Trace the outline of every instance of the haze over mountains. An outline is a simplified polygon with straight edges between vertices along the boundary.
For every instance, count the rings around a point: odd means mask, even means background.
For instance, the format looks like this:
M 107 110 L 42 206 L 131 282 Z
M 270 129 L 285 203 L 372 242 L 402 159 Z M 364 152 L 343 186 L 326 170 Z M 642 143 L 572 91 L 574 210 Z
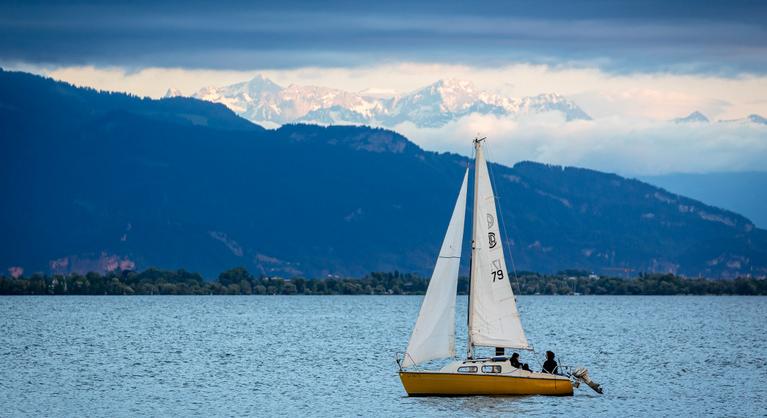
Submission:
M 767 172 L 713 172 L 709 173 L 676 173 L 652 176 L 643 176 L 638 179 L 663 188 L 671 192 L 684 195 L 707 203 L 722 208 L 742 214 L 754 222 L 757 227 L 767 228 Z
M 185 98 L 155 100 L 85 89 L 23 73 L 0 72 L 0 191 L 6 200 L 0 208 L 0 267 L 11 272 L 60 272 L 150 267 L 183 268 L 210 276 L 232 266 L 244 266 L 256 273 L 292 276 L 361 275 L 371 271 L 401 270 L 428 274 L 433 266 L 467 161 L 467 157 L 425 151 L 395 132 L 367 127 L 292 125 L 268 131 L 241 118 L 222 105 Z M 767 274 L 767 233 L 742 216 L 637 181 L 591 170 L 524 162 L 511 167 L 492 164 L 502 215 L 507 225 L 512 254 L 519 269 L 547 272 L 580 267 L 601 274 L 635 274 L 641 271 L 663 271 L 715 277 Z
M 578 105 L 560 95 L 552 93 L 517 99 L 479 89 L 469 81 L 455 80 L 440 80 L 430 85 L 405 94 L 397 95 L 384 95 L 371 91 L 355 93 L 326 87 L 290 85 L 283 87 L 260 75 L 249 81 L 222 87 L 206 87 L 195 93 L 193 97 L 214 102 L 223 103 L 238 114 L 254 122 L 275 125 L 297 122 L 321 124 L 348 124 L 393 127 L 407 121 L 418 127 L 439 127 L 470 114 L 487 114 L 516 117 L 547 112 L 561 112 L 566 120 L 586 120 L 591 119 Z M 179 92 L 170 88 L 166 96 L 178 96 Z

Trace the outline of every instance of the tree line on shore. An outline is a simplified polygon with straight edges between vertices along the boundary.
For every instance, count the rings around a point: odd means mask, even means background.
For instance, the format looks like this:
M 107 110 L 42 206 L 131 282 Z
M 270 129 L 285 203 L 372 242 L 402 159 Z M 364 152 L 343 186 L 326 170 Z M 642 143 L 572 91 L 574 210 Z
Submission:
M 244 268 L 238 267 L 220 273 L 216 280 L 207 281 L 200 274 L 179 270 L 162 270 L 153 268 L 140 272 L 130 271 L 60 275 L 35 274 L 28 277 L 12 277 L 0 276 L 0 295 L 297 295 L 416 295 L 425 293 L 429 279 L 416 274 L 395 272 L 381 272 L 371 273 L 362 278 L 348 278 L 330 277 L 315 279 L 254 276 Z M 522 272 L 511 279 L 514 292 L 523 295 L 569 295 L 573 294 L 594 295 L 767 295 L 767 280 L 745 277 L 732 280 L 715 280 L 700 278 L 689 278 L 670 274 L 644 273 L 635 278 L 599 277 L 578 270 L 569 270 L 550 275 Z M 458 294 L 468 294 L 468 277 L 460 277 L 458 283 Z

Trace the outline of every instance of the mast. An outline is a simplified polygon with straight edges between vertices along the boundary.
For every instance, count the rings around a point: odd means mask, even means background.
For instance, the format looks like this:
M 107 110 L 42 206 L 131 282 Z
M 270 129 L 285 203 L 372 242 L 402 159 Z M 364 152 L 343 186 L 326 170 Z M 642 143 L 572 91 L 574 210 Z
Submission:
M 525 335 L 509 278 L 504 255 L 495 196 L 482 144 L 485 138 L 475 139 L 475 184 L 474 197 L 472 262 L 469 309 L 469 342 L 468 355 L 473 357 L 474 346 L 496 347 L 496 352 L 501 352 L 504 348 L 529 349 L 530 345 Z
M 472 360 L 474 352 L 474 346 L 471 333 L 472 314 L 471 303 L 471 296 L 474 292 L 474 286 L 476 273 L 475 270 L 476 265 L 475 261 L 476 251 L 476 234 L 477 230 L 476 225 L 478 206 L 478 169 L 478 157 L 481 150 L 481 142 L 487 137 L 479 138 L 478 137 L 473 140 L 475 151 L 475 165 L 474 180 L 473 199 L 472 222 L 472 252 L 470 260 L 470 283 L 467 307 L 468 311 L 467 320 L 468 343 L 467 350 L 467 358 Z

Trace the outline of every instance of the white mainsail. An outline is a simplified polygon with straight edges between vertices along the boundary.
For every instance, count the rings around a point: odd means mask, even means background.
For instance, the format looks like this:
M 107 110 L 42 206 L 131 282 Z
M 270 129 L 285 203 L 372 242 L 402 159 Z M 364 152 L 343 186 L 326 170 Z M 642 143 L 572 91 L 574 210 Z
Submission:
M 526 349 L 530 348 L 522 327 L 504 257 L 494 196 L 480 139 L 476 143 L 473 239 L 469 319 L 469 356 L 473 346 L 488 346 Z
M 408 344 L 407 350 L 401 366 L 406 367 L 436 359 L 455 356 L 455 311 L 457 287 L 465 216 L 468 172 L 467 168 L 463 181 L 445 237 L 414 328 Z

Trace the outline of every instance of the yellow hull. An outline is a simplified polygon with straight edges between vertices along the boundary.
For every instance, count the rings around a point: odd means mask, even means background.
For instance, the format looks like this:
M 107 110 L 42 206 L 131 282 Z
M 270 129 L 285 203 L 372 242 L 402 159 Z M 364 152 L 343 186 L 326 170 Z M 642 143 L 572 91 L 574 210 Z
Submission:
M 459 396 L 482 395 L 542 395 L 565 396 L 573 395 L 573 386 L 569 379 L 559 378 L 543 378 L 503 375 L 467 374 L 436 372 L 418 372 L 400 371 L 399 374 L 404 387 L 409 396 Z

